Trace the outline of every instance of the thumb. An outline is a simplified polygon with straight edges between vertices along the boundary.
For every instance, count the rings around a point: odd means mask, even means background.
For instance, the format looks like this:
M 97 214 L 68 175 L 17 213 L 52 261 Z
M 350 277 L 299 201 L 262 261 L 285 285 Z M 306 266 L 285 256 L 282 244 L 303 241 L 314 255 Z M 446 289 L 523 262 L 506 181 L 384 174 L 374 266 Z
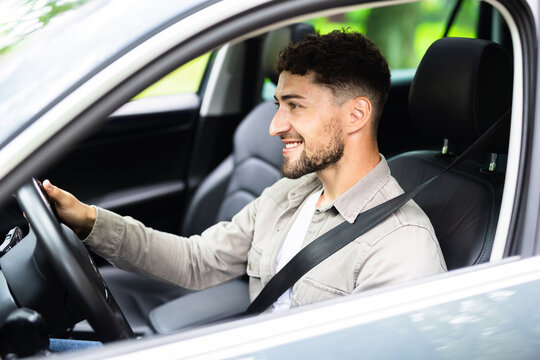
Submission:
M 48 180 L 44 180 L 42 184 L 45 191 L 49 197 L 49 201 L 55 205 L 58 210 L 65 207 L 69 207 L 73 201 L 70 196 L 71 194 L 55 186 Z
M 58 199 L 59 195 L 59 189 L 52 184 L 47 178 L 46 180 L 44 180 L 42 184 L 44 189 L 49 197 L 56 202 L 56 201 L 60 200 Z

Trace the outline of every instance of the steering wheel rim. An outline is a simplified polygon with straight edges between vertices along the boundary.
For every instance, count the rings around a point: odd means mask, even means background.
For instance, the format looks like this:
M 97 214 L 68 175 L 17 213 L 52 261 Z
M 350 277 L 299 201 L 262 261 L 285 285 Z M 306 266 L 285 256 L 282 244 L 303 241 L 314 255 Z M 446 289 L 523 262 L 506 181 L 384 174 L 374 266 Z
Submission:
M 123 339 L 135 338 L 135 336 L 129 324 L 100 275 L 84 245 L 80 241 L 71 243 L 63 231 L 60 223 L 56 217 L 37 180 L 33 178 L 30 182 L 23 185 L 17 192 L 16 197 L 38 239 L 41 243 L 53 268 L 62 282 L 66 287 L 69 294 L 76 301 L 79 308 L 102 342 L 108 342 Z M 96 281 L 101 281 L 104 286 L 100 289 Z M 78 257 L 72 246 L 81 246 L 77 249 Z

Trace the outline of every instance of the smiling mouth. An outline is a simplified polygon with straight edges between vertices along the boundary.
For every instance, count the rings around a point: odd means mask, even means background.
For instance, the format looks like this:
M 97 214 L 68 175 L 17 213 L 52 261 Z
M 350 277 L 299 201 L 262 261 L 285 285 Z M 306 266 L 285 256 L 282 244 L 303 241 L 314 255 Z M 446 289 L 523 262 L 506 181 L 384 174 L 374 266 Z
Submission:
M 294 148 L 299 146 L 303 143 L 300 141 L 296 142 L 291 142 L 285 143 L 285 148 L 288 149 Z

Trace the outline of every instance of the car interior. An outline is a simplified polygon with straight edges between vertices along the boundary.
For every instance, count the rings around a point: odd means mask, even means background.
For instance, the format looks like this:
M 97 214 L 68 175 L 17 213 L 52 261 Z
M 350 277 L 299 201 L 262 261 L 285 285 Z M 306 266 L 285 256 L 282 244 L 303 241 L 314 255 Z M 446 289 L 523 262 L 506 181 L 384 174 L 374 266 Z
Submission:
M 273 90 L 278 77 L 273 65 L 280 49 L 289 42 L 296 42 L 319 30 L 307 19 L 221 46 L 210 53 L 197 92 L 138 99 L 125 104 L 83 141 L 77 144 L 43 172 L 35 175 L 39 179 L 48 179 L 87 202 L 137 219 L 153 228 L 186 236 L 197 234 L 218 221 L 226 221 L 281 177 L 282 141 L 267 134 L 274 113 Z M 488 262 L 495 235 L 504 186 L 513 80 L 512 46 L 508 32 L 497 11 L 489 4 L 480 2 L 477 9 L 476 37 L 470 38 L 444 36 L 429 47 L 417 68 L 392 71 L 392 88 L 379 125 L 378 139 L 381 152 L 388 161 L 392 174 L 405 190 L 410 190 L 442 171 L 496 122 L 503 126 L 472 155 L 442 174 L 414 199 L 433 222 L 449 271 Z M 249 306 L 247 277 L 242 277 L 206 290 L 196 292 L 115 268 L 94 254 L 93 260 L 136 336 L 168 334 L 235 317 Z M 6 234 L 16 225 L 28 230 L 17 201 L 13 200 L 2 208 L 1 230 Z M 52 334 L 58 338 L 97 339 L 92 329 L 85 321 Z M 463 6 L 460 0 L 446 14 L 444 33 L 448 33 Z M 46 320 L 54 322 L 55 314 L 47 314 Z

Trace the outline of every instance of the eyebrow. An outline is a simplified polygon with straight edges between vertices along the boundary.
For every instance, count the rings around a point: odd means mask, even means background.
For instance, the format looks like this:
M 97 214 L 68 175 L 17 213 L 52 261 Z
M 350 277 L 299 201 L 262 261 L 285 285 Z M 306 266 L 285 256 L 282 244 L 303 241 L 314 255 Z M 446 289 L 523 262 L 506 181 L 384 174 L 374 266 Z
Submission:
M 281 101 L 285 101 L 291 99 L 307 99 L 304 96 L 296 94 L 286 94 L 288 95 L 284 95 L 281 97 Z M 278 101 L 280 100 L 274 95 L 274 99 Z

